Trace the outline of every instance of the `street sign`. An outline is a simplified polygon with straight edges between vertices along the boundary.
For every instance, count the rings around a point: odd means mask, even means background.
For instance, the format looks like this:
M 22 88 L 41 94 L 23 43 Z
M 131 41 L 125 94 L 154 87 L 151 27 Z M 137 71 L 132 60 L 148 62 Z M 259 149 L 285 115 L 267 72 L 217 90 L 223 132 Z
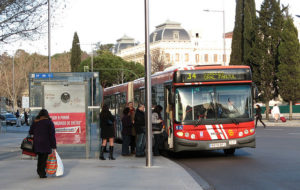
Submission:
M 53 78 L 53 73 L 35 73 L 34 76 L 34 78 L 38 79 L 49 78 Z

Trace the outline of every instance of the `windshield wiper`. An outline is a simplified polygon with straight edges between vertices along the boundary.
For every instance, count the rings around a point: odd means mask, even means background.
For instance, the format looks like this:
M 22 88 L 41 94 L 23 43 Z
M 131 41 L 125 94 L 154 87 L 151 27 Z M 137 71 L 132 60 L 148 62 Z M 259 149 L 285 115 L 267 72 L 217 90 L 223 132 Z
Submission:
M 198 118 L 200 119 L 196 120 L 196 124 L 195 122 L 194 127 L 197 127 L 202 124 L 202 118 Z
M 230 118 L 233 123 L 237 125 L 239 124 L 238 120 L 237 120 L 234 118 Z

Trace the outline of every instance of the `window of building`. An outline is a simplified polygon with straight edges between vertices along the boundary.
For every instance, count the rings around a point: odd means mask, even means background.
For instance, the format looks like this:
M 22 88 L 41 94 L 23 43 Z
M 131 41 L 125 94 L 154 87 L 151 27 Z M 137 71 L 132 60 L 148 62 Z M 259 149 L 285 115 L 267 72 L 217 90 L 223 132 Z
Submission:
M 216 54 L 214 54 L 214 61 L 215 63 L 218 62 L 218 55 Z
M 179 31 L 174 31 L 173 34 L 173 39 L 175 40 L 179 40 Z
M 199 54 L 197 54 L 196 53 L 195 58 L 196 63 L 199 63 L 200 59 L 199 61 Z
M 166 53 L 165 56 L 167 63 L 170 63 L 170 54 L 168 53 Z
M 225 53 L 224 55 L 223 53 L 223 62 L 226 62 L 226 58 L 227 58 Z
M 188 62 L 189 60 L 189 54 L 187 52 L 185 55 L 185 62 Z
M 204 56 L 205 62 L 208 62 L 208 54 L 205 54 Z
M 179 62 L 180 58 L 179 60 L 179 53 L 176 53 L 176 56 L 175 61 L 178 62 Z

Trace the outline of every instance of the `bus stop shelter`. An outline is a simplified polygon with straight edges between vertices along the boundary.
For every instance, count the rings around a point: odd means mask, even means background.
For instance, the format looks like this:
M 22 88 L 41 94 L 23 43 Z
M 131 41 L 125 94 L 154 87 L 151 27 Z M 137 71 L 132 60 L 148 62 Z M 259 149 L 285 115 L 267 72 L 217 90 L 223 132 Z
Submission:
M 98 119 L 102 94 L 102 89 L 99 84 L 99 72 L 62 72 L 60 73 L 29 73 L 29 101 L 31 117 L 35 117 L 42 108 L 47 109 L 51 118 L 54 122 L 56 133 L 57 149 L 62 158 L 94 158 L 99 156 L 99 145 L 100 141 L 99 132 L 99 119 Z

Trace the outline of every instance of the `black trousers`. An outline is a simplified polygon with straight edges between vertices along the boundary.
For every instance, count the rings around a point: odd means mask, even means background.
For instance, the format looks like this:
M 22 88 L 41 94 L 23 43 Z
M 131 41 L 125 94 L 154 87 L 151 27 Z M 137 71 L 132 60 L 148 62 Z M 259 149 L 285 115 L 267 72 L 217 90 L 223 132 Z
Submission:
M 37 153 L 38 157 L 37 168 L 37 172 L 40 177 L 46 176 L 46 172 L 45 170 L 48 157 L 48 153 Z
M 156 134 L 152 135 L 154 136 L 154 141 L 153 152 L 154 156 L 155 156 L 159 155 L 159 151 L 161 136 L 161 134 Z
M 256 121 L 255 126 L 257 126 L 258 119 L 263 125 L 264 126 L 266 126 L 262 120 L 262 117 L 256 117 Z
M 130 150 L 131 148 L 131 153 L 135 153 L 136 143 L 136 136 L 131 135 L 130 138 L 130 148 L 131 146 Z

